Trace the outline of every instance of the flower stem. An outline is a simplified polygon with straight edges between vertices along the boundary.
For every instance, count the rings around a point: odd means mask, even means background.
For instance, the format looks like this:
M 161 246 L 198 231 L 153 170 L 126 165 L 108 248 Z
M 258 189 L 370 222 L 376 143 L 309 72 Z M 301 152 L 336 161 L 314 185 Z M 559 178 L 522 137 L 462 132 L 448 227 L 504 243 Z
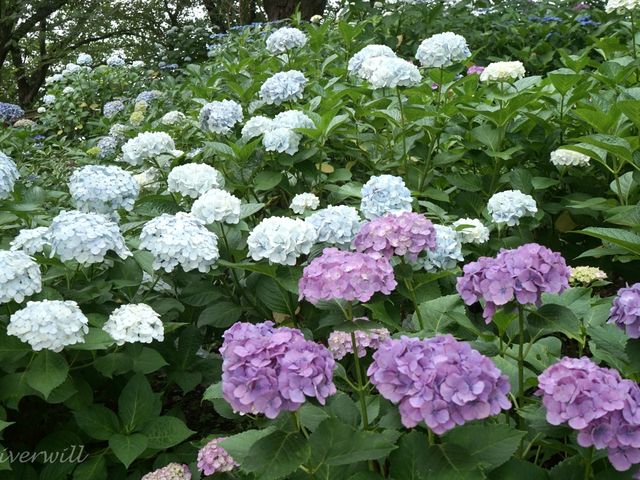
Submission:
M 401 131 L 403 147 L 403 158 L 402 156 L 403 163 L 403 167 L 406 174 L 407 172 L 407 150 L 406 139 L 405 124 L 405 120 L 404 109 L 399 87 L 396 87 L 397 98 L 399 106 L 401 121 Z
M 592 477 L 592 463 L 593 459 L 594 447 L 593 446 L 588 449 L 588 453 L 585 459 L 585 463 L 584 478 L 586 480 L 590 480 Z
M 524 404 L 524 310 L 522 306 L 518 304 L 519 333 L 518 360 L 518 405 L 519 409 L 522 409 Z M 524 428 L 524 418 L 519 414 L 519 426 Z
M 365 395 L 365 389 L 362 368 L 360 363 L 360 359 L 358 355 L 358 347 L 355 332 L 351 331 L 351 337 L 353 352 L 356 374 L 357 379 L 359 400 L 364 430 L 368 430 L 369 426 Z

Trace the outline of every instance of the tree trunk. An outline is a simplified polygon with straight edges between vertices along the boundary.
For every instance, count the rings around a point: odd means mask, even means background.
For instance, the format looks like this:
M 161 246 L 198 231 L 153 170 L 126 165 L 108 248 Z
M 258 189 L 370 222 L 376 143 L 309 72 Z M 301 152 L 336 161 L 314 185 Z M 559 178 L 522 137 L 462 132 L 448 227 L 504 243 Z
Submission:
M 220 3 L 215 0 L 203 0 L 203 4 L 208 14 L 211 23 L 219 28 L 220 32 L 226 32 L 228 27 L 225 20 L 223 11 L 223 7 Z
M 303 20 L 310 20 L 311 16 L 323 14 L 328 0 L 263 0 L 263 6 L 269 20 L 270 21 L 280 20 L 289 18 L 299 7 L 301 16 Z

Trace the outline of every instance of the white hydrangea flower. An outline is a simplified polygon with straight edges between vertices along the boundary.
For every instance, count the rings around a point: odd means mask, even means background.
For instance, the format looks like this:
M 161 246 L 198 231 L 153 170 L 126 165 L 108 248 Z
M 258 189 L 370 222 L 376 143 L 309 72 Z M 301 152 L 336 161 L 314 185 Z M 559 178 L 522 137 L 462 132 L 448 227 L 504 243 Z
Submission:
M 124 66 L 125 62 L 123 58 L 116 54 L 113 54 L 107 58 L 106 63 L 108 66 L 113 67 L 119 67 Z
M 424 40 L 417 49 L 416 58 L 424 67 L 433 68 L 447 67 L 462 62 L 471 56 L 466 40 L 463 36 L 450 32 L 443 32 L 432 36 Z
M 632 11 L 637 9 L 640 5 L 640 0 L 608 0 L 604 10 L 608 13 L 611 13 L 615 11 L 620 14 L 624 14 Z
M 80 53 L 77 58 L 76 62 L 78 65 L 87 66 L 91 65 L 93 63 L 93 59 L 91 55 L 84 53 Z
M 122 154 L 121 161 L 136 166 L 142 165 L 145 160 L 150 160 L 155 159 L 160 162 L 159 155 L 168 155 L 179 156 L 183 153 L 175 148 L 175 144 L 171 136 L 164 132 L 143 132 L 138 134 L 135 138 L 128 140 L 122 147 Z M 168 159 L 163 159 L 160 164 L 162 166 L 168 166 Z
M 452 225 L 457 232 L 462 243 L 482 244 L 488 241 L 490 234 L 489 230 L 479 219 L 471 218 L 462 218 L 455 221 Z
M 215 233 L 209 231 L 201 220 L 188 213 L 180 212 L 174 215 L 163 214 L 146 223 L 143 227 L 140 237 L 140 248 L 151 252 L 154 257 L 153 266 L 154 270 L 164 269 L 167 273 L 173 271 L 176 266 L 180 265 L 185 272 L 196 269 L 204 273 L 209 271 L 219 258 L 218 239 Z
M 42 114 L 46 112 L 46 108 L 42 106 L 37 108 L 37 113 Z
M 138 185 L 140 189 L 145 188 L 155 183 L 159 180 L 160 175 L 158 169 L 151 167 L 138 174 L 134 175 L 133 177 L 135 181 Z
M 400 58 L 392 57 L 379 56 L 366 59 L 359 70 L 359 76 L 363 79 L 369 82 L 374 89 L 385 88 L 393 88 L 401 86 L 412 86 L 417 84 L 423 79 L 417 67 L 411 63 Z
M 12 315 L 7 328 L 7 334 L 18 337 L 22 341 L 29 344 L 35 352 L 46 349 L 56 352 L 62 351 L 65 346 L 72 345 L 85 342 L 84 336 L 88 333 L 88 320 L 74 301 L 43 300 L 37 302 L 29 301 L 26 306 Z
M 111 214 L 121 208 L 127 211 L 132 210 L 139 193 L 139 185 L 130 173 L 116 166 L 88 165 L 72 172 L 69 182 L 69 191 L 77 209 L 83 211 Z
M 524 194 L 518 190 L 508 190 L 494 194 L 489 200 L 487 207 L 492 218 L 495 223 L 504 224 L 511 226 L 519 225 L 520 218 L 527 216 L 534 216 L 538 210 L 535 200 L 530 195 Z
M 142 68 L 145 66 L 145 62 L 140 60 L 136 60 L 131 63 L 131 67 L 135 69 Z
M 195 201 L 192 207 L 191 212 L 195 217 L 200 219 L 207 224 L 211 224 L 215 222 L 222 222 L 230 224 L 237 224 L 240 219 L 240 213 L 241 201 L 235 196 L 221 189 L 214 188 L 206 192 Z
M 587 286 L 595 281 L 602 280 L 606 280 L 607 276 L 605 272 L 596 267 L 586 266 L 578 266 L 576 267 L 570 267 L 570 276 L 569 280 L 570 284 L 574 285 L 581 284 Z
M 80 65 L 72 63 L 68 63 L 62 72 L 63 77 L 64 76 L 75 73 L 83 69 Z
M 52 94 L 48 94 L 43 96 L 42 100 L 44 104 L 49 105 L 53 104 L 56 100 L 56 96 Z
M 15 183 L 20 176 L 19 172 L 15 163 L 9 156 L 0 151 L 0 200 L 8 198 L 14 190 Z
M 73 94 L 75 91 L 74 87 L 68 86 L 64 88 L 62 92 L 63 94 L 68 95 Z
M 321 23 L 323 19 L 322 15 L 316 15 L 318 14 L 314 15 L 310 18 L 310 22 L 317 24 Z
M 307 209 L 311 210 L 315 210 L 319 207 L 320 201 L 316 195 L 312 193 L 302 193 L 294 196 L 291 202 L 290 207 L 293 212 L 297 214 L 303 214 Z
M 245 124 L 242 129 L 242 137 L 247 140 L 260 136 L 273 129 L 273 120 L 264 116 L 256 116 L 249 119 Z
M 372 176 L 362 188 L 361 193 L 362 196 L 360 209 L 365 218 L 372 219 L 382 216 L 388 213 L 399 213 L 412 210 L 412 202 L 411 193 L 401 177 L 384 174 L 379 176 Z
M 263 137 L 263 145 L 266 151 L 275 151 L 279 153 L 286 153 L 290 155 L 293 155 L 298 152 L 299 146 L 302 136 L 298 133 L 288 128 L 275 128 L 266 132 Z
M 348 71 L 352 74 L 359 76 L 362 76 L 360 70 L 364 61 L 372 57 L 383 57 L 396 58 L 396 55 L 391 48 L 385 45 L 372 44 L 365 47 L 351 57 L 348 63 Z
M 185 121 L 186 117 L 184 113 L 179 111 L 175 110 L 166 113 L 161 119 L 161 124 L 169 126 L 179 124 Z
M 318 236 L 317 242 L 324 242 L 332 244 L 343 245 L 351 242 L 360 229 L 361 225 L 361 221 L 358 212 L 355 208 L 348 206 L 341 205 L 339 206 L 329 206 L 309 216 L 306 220 L 309 223 L 316 229 Z
M 224 100 L 220 101 L 215 101 L 204 105 L 200 111 L 199 119 L 201 130 L 215 133 L 226 134 L 230 132 L 236 124 L 243 120 L 243 114 L 241 105 L 234 101 L 230 100 Z
M 249 255 L 255 260 L 268 259 L 269 263 L 285 265 L 295 265 L 297 259 L 300 255 L 309 253 L 317 238 L 316 228 L 303 220 L 284 217 L 270 217 L 261 221 L 251 232 L 247 241 Z
M 206 164 L 196 163 L 189 163 L 181 166 L 174 167 L 169 174 L 167 179 L 169 191 L 193 198 L 197 198 L 212 188 L 220 188 L 224 186 L 224 178 L 220 172 L 214 168 Z
M 427 250 L 425 256 L 418 259 L 418 261 L 426 271 L 446 270 L 455 268 L 458 261 L 463 261 L 462 250 L 462 245 L 458 233 L 451 227 L 435 224 L 434 226 L 436 234 L 436 248 L 433 250 Z
M 61 211 L 53 220 L 49 228 L 48 236 L 52 248 L 51 255 L 57 255 L 64 262 L 72 260 L 85 265 L 103 262 L 108 251 L 113 250 L 120 258 L 124 259 L 132 255 L 126 245 L 123 237 L 117 225 L 102 214 L 76 211 Z
M 307 81 L 302 72 L 295 70 L 288 70 L 290 71 L 280 72 L 275 74 L 264 82 L 260 89 L 260 98 L 264 100 L 267 104 L 272 104 L 279 105 L 284 102 L 291 101 L 295 101 L 301 99 L 303 95 L 303 91 Z
M 122 345 L 126 343 L 151 343 L 153 340 L 164 341 L 164 327 L 159 315 L 148 305 L 142 303 L 140 304 L 131 304 L 120 306 L 112 312 L 102 329 L 110 335 L 118 345 Z
M 480 75 L 480 82 L 495 81 L 500 81 L 498 82 L 516 80 L 524 77 L 526 73 L 522 62 L 518 61 L 510 61 L 506 62 L 498 62 L 490 63 L 483 71 Z
M 42 287 L 41 273 L 37 263 L 23 251 L 10 251 L 0 250 L 0 303 L 8 303 L 12 300 L 20 304 L 25 298 L 41 291 Z
M 129 128 L 128 126 L 120 123 L 115 123 L 110 127 L 109 132 L 109 136 L 113 137 L 119 140 L 124 140 L 124 139 Z
M 266 47 L 267 51 L 273 54 L 282 54 L 292 49 L 304 46 L 307 42 L 307 38 L 306 34 L 296 28 L 287 27 L 283 27 L 272 33 L 266 40 Z
M 49 85 L 53 83 L 56 83 L 63 80 L 63 75 L 59 73 L 57 73 L 51 76 L 47 77 L 46 76 L 45 83 L 47 85 Z
M 48 232 L 48 227 L 39 227 L 31 229 L 22 229 L 16 237 L 10 242 L 10 249 L 13 251 L 19 250 L 28 255 L 33 255 L 42 252 L 45 246 L 49 245 Z
M 289 110 L 280 113 L 274 117 L 273 124 L 276 129 L 281 127 L 294 129 L 297 128 L 302 128 L 311 129 L 315 128 L 315 124 L 307 115 L 300 111 L 294 110 Z
M 590 161 L 590 157 L 584 154 L 572 150 L 564 149 L 560 148 L 550 153 L 550 162 L 557 166 L 578 166 L 583 167 L 588 166 Z

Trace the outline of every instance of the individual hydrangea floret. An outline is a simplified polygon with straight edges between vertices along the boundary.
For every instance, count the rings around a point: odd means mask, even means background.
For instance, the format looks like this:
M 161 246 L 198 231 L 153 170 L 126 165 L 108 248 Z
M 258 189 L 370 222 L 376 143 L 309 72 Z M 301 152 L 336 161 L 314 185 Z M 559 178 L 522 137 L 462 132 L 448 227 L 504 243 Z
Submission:
M 362 64 L 358 72 L 359 76 L 364 80 L 368 81 L 372 88 L 376 89 L 385 88 L 394 88 L 404 86 L 414 86 L 421 82 L 422 77 L 417 67 L 411 63 L 403 59 L 394 57 L 379 56 L 367 58 Z
M 628 336 L 635 339 L 640 338 L 640 283 L 636 283 L 629 287 L 619 289 L 615 298 L 610 312 L 609 323 L 613 323 L 625 331 Z
M 354 333 L 356 340 L 357 353 L 360 358 L 366 356 L 367 348 L 373 350 L 377 350 L 381 342 L 390 338 L 390 332 L 385 328 L 362 330 L 356 330 Z M 348 354 L 352 354 L 354 350 L 351 334 L 347 332 L 339 331 L 333 331 L 328 338 L 328 347 L 335 359 L 339 360 L 343 358 Z
M 139 187 L 132 175 L 128 172 L 116 166 L 88 165 L 72 172 L 69 182 L 69 190 L 76 208 L 82 211 L 110 214 L 120 209 L 131 211 L 139 194 Z
M 154 270 L 164 269 L 168 273 L 173 271 L 178 264 L 185 271 L 197 270 L 204 273 L 209 271 L 219 258 L 218 243 L 218 236 L 206 228 L 201 220 L 188 213 L 180 212 L 174 215 L 163 214 L 146 223 L 143 227 L 140 237 L 140 248 L 151 252 L 154 257 L 153 266 Z
M 315 210 L 319 207 L 320 203 L 319 198 L 315 194 L 311 193 L 302 193 L 294 196 L 291 202 L 290 207 L 293 212 L 297 214 L 303 214 L 307 210 Z
M 372 45 L 368 45 L 352 56 L 348 63 L 348 70 L 350 73 L 362 77 L 360 70 L 364 61 L 372 57 L 386 57 L 395 58 L 396 56 L 392 49 L 385 45 L 380 45 L 374 44 Z
M 110 136 L 104 136 L 99 139 L 96 145 L 99 150 L 98 154 L 98 158 L 103 159 L 114 156 L 116 154 L 118 146 L 118 140 L 116 137 Z
M 342 206 L 329 206 L 310 215 L 306 220 L 316 229 L 318 236 L 317 241 L 332 244 L 343 245 L 351 242 L 360 229 L 361 224 L 361 220 L 357 210 L 353 207 L 340 205 Z
M 286 153 L 289 155 L 293 155 L 298 152 L 300 143 L 302 136 L 291 129 L 282 127 L 284 128 L 275 128 L 266 132 L 263 138 L 263 145 L 266 151 L 274 151 L 280 153 Z
M 551 152 L 550 157 L 550 162 L 557 166 L 575 166 L 584 167 L 588 166 L 590 161 L 590 157 L 582 153 L 571 150 L 561 148 Z
M 432 272 L 440 270 L 449 270 L 455 268 L 458 261 L 464 260 L 462 254 L 462 245 L 458 233 L 451 227 L 436 224 L 435 227 L 436 244 L 435 248 L 426 252 L 426 255 L 418 260 L 425 270 Z
M 463 36 L 450 32 L 444 32 L 432 36 L 424 40 L 417 49 L 416 58 L 420 62 L 422 66 L 429 68 L 436 68 L 447 67 L 464 61 L 472 55 Z
M 497 62 L 491 63 L 487 66 L 484 69 L 480 74 L 480 81 L 483 82 L 493 81 L 502 82 L 516 80 L 524 77 L 526 73 L 522 62 L 518 61 L 507 61 L 505 62 Z
M 125 60 L 117 54 L 113 54 L 106 59 L 106 64 L 111 67 L 120 67 L 125 65 Z
M 79 343 L 84 343 L 84 337 L 88 332 L 88 320 L 74 301 L 43 300 L 37 302 L 29 301 L 25 307 L 11 315 L 7 329 L 7 334 L 18 337 L 22 341 L 29 344 L 35 352 L 46 349 L 56 352 L 62 351 L 65 346 L 73 345 Z
M 452 226 L 456 231 L 462 243 L 483 244 L 489 240 L 490 234 L 489 230 L 479 219 L 471 218 L 462 218 L 453 222 Z
M 85 66 L 89 66 L 93 63 L 93 59 L 91 55 L 84 53 L 80 53 L 77 58 L 76 62 L 78 65 Z
M 392 265 L 387 258 L 378 253 L 367 254 L 363 253 L 342 251 L 335 248 L 325 248 L 321 256 L 315 258 L 304 268 L 302 277 L 299 282 L 299 291 L 300 299 L 304 298 L 314 304 L 320 301 L 343 300 L 349 301 L 358 300 L 362 302 L 368 302 L 376 292 L 380 292 L 386 295 L 390 294 L 397 286 Z
M 316 398 L 319 403 L 324 405 L 328 397 L 336 393 L 336 388 L 333 382 L 333 372 L 335 361 L 327 348 L 317 343 L 306 340 L 299 330 L 285 327 L 275 328 L 272 322 L 254 324 L 238 322 L 225 332 L 223 345 L 220 350 L 223 359 L 222 372 L 222 389 L 224 397 L 234 410 L 241 413 L 262 414 L 271 419 L 275 418 L 283 411 L 296 411 L 303 405 L 307 398 Z
M 0 102 L 0 122 L 4 122 L 11 123 L 15 122 L 23 117 L 25 112 L 20 106 L 10 103 Z
M 191 480 L 192 476 L 188 466 L 185 464 L 171 463 L 166 466 L 148 473 L 143 476 L 140 480 Z
M 378 252 L 389 258 L 394 255 L 405 256 L 411 261 L 415 261 L 420 253 L 426 250 L 433 250 L 436 246 L 436 232 L 432 223 L 424 215 L 410 212 L 402 212 L 397 214 L 391 213 L 374 219 L 364 224 L 354 239 L 353 244 L 357 251 L 367 253 Z
M 411 193 L 401 177 L 385 174 L 378 176 L 372 176 L 362 188 L 361 193 L 362 197 L 360 209 L 365 218 L 372 219 L 390 213 L 400 213 L 406 211 L 411 211 Z
M 412 428 L 424 421 L 433 432 L 439 435 L 467 422 L 494 416 L 511 407 L 508 397 L 510 386 L 508 378 L 495 365 L 492 360 L 473 349 L 468 343 L 456 341 L 452 335 L 440 335 L 426 340 L 404 337 L 383 341 L 373 356 L 373 361 L 367 372 L 371 382 L 384 398 L 398 405 L 402 423 L 406 428 Z
M 605 11 L 608 13 L 616 12 L 620 14 L 626 14 L 633 11 L 638 9 L 640 6 L 640 2 L 637 0 L 608 0 L 605 7 Z
M 0 200 L 8 198 L 12 193 L 14 189 L 15 183 L 20 176 L 18 169 L 14 161 L 7 155 L 0 151 Z
M 494 194 L 489 200 L 487 206 L 488 211 L 495 223 L 500 224 L 505 224 L 508 226 L 518 226 L 521 218 L 528 216 L 534 216 L 538 211 L 536 203 L 533 197 L 523 193 L 518 190 L 508 190 Z
M 314 227 L 303 220 L 274 216 L 262 220 L 251 232 L 247 240 L 249 255 L 255 260 L 267 259 L 271 263 L 286 265 L 295 265 L 298 256 L 308 254 L 317 239 L 317 233 Z
M 222 222 L 230 224 L 236 224 L 240 221 L 241 203 L 239 198 L 223 190 L 214 188 L 206 192 L 195 201 L 192 207 L 191 212 L 195 217 L 200 219 L 207 224 L 211 224 L 215 222 Z
M 196 163 L 191 163 L 179 166 L 173 168 L 167 177 L 168 187 L 169 191 L 179 193 L 184 196 L 188 196 L 192 198 L 197 198 L 209 190 L 215 188 L 220 188 L 224 186 L 224 178 L 218 170 L 206 164 Z
M 199 450 L 197 457 L 197 467 L 205 476 L 209 476 L 219 472 L 228 472 L 233 470 L 238 465 L 233 459 L 219 443 L 225 439 L 223 438 L 215 438 L 207 443 L 206 445 Z
M 262 116 L 256 116 L 249 119 L 244 126 L 241 133 L 244 139 L 251 139 L 263 135 L 267 132 L 273 129 L 273 120 L 269 118 Z
M 179 111 L 175 110 L 165 113 L 161 119 L 161 123 L 164 125 L 170 126 L 179 124 L 185 121 L 186 117 L 184 113 Z
M 142 165 L 144 161 L 150 161 L 154 160 L 159 162 L 161 166 L 166 166 L 169 161 L 158 157 L 163 156 L 179 156 L 183 153 L 175 148 L 175 144 L 171 136 L 164 132 L 143 132 L 138 134 L 135 138 L 128 140 L 122 147 L 122 155 L 120 160 L 131 165 L 136 166 Z
M 199 118 L 201 129 L 204 131 L 223 134 L 229 133 L 235 125 L 243 120 L 243 114 L 241 105 L 234 101 L 230 100 L 223 100 L 221 101 L 215 101 L 204 105 L 200 111 Z
M 48 227 L 38 227 L 31 229 L 22 229 L 16 237 L 11 241 L 10 247 L 12 251 L 20 250 L 28 255 L 33 255 L 42 252 L 47 245 L 50 245 L 48 237 Z
M 305 45 L 308 41 L 306 34 L 296 28 L 284 27 L 277 30 L 270 35 L 269 36 L 266 41 L 266 47 L 267 51 L 273 54 L 279 54 L 286 53 L 295 48 L 299 48 Z
M 303 91 L 307 81 L 302 72 L 295 70 L 288 70 L 290 71 L 280 72 L 275 74 L 264 82 L 260 89 L 260 98 L 268 104 L 272 104 L 279 105 L 284 102 L 295 101 L 302 99 Z
M 23 302 L 25 298 L 41 291 L 42 287 L 42 282 L 40 270 L 37 263 L 23 251 L 12 251 L 0 250 L 0 304 L 12 301 L 19 303 Z
M 118 345 L 122 345 L 126 343 L 151 343 L 153 340 L 164 341 L 164 327 L 159 315 L 148 305 L 141 303 L 135 304 L 122 305 L 113 311 L 104 325 L 102 329 L 110 335 Z
M 53 220 L 49 228 L 48 236 L 51 246 L 51 255 L 57 255 L 64 262 L 72 260 L 85 265 L 103 262 L 108 251 L 114 251 L 120 258 L 124 259 L 132 255 L 126 245 L 123 237 L 117 225 L 102 214 L 76 211 L 61 211 Z

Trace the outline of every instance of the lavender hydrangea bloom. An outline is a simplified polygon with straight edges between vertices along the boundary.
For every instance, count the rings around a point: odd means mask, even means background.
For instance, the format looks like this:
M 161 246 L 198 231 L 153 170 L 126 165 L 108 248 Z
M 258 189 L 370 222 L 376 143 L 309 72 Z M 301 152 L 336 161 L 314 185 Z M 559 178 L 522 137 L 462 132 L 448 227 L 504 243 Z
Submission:
M 467 305 L 471 305 L 483 299 L 485 303 L 483 316 L 489 324 L 497 307 L 515 301 L 521 304 L 539 304 L 542 293 L 560 293 L 569 287 L 570 271 L 562 255 L 535 243 L 531 243 L 512 250 L 502 250 L 495 258 L 481 257 L 475 262 L 470 262 L 463 267 L 464 274 L 457 279 L 457 291 Z
M 19 106 L 14 104 L 8 103 L 0 102 L 0 122 L 5 122 L 12 123 L 18 120 L 24 116 L 24 110 Z
M 463 260 L 462 251 L 462 246 L 460 237 L 456 231 L 450 227 L 441 225 L 435 225 L 436 245 L 434 249 L 427 251 L 426 256 L 419 260 L 425 270 L 430 271 L 445 270 L 455 268 L 457 262 Z
M 300 299 L 306 298 L 309 302 L 314 303 L 324 300 L 333 300 L 340 299 L 348 301 L 358 300 L 366 303 L 377 291 L 387 295 L 391 293 L 397 285 L 392 267 L 388 259 L 379 253 L 368 254 L 342 251 L 335 248 L 324 248 L 322 255 L 312 260 L 310 264 L 304 268 L 302 277 L 299 282 L 299 291 Z
M 106 103 L 103 107 L 103 115 L 108 119 L 112 118 L 120 112 L 125 109 L 124 103 L 120 100 L 115 100 Z
M 384 327 L 379 329 L 363 330 L 356 330 L 354 333 L 356 340 L 357 351 L 358 357 L 364 357 L 367 352 L 367 348 L 374 350 L 378 349 L 380 343 L 390 337 L 389 331 Z M 341 331 L 333 331 L 328 338 L 328 347 L 336 360 L 340 360 L 348 354 L 353 353 L 353 345 L 350 333 Z
M 636 283 L 630 287 L 622 288 L 619 290 L 611 308 L 610 313 L 609 323 L 614 323 L 622 329 L 624 329 L 627 335 L 631 338 L 640 338 L 640 283 Z
M 302 98 L 304 88 L 307 82 L 307 80 L 301 71 L 294 70 L 280 72 L 275 74 L 264 82 L 260 89 L 260 98 L 264 100 L 267 104 L 272 104 L 279 105 L 284 102 L 298 100 Z
M 409 260 L 415 261 L 420 253 L 426 250 L 433 250 L 436 246 L 436 234 L 433 224 L 424 215 L 410 212 L 402 212 L 397 214 L 387 214 L 372 220 L 364 224 L 354 239 L 353 245 L 357 251 L 366 253 L 379 252 L 388 258 L 394 255 L 402 256 L 406 255 Z
M 224 100 L 220 101 L 215 101 L 204 105 L 200 111 L 199 118 L 200 125 L 202 130 L 215 133 L 226 134 L 230 132 L 237 123 L 242 121 L 243 117 L 242 107 L 237 102 L 230 100 Z
M 424 67 L 433 68 L 447 67 L 457 63 L 463 62 L 472 55 L 463 36 L 450 32 L 444 32 L 432 36 L 423 41 L 417 49 L 416 57 Z
M 191 472 L 186 464 L 170 463 L 164 467 L 148 473 L 143 476 L 140 480 L 191 480 L 192 476 Z
M 0 200 L 8 198 L 14 190 L 15 183 L 20 176 L 19 172 L 15 163 L 9 156 L 0 151 Z
M 411 211 L 411 194 L 401 177 L 385 174 L 378 176 L 372 176 L 362 188 L 361 193 L 362 197 L 360 209 L 365 218 L 372 219 L 390 213 L 399 213 L 405 211 Z
M 216 438 L 213 439 L 200 449 L 197 456 L 197 468 L 206 476 L 210 476 L 217 472 L 228 472 L 239 466 L 219 443 L 225 439 L 223 438 Z
M 435 434 L 441 434 L 468 421 L 487 418 L 512 407 L 507 397 L 510 387 L 507 376 L 502 374 L 491 360 L 470 347 L 467 343 L 457 341 L 450 335 L 442 335 L 423 340 L 404 336 L 399 339 L 391 339 L 384 341 L 373 355 L 374 360 L 367 372 L 371 381 L 383 397 L 398 405 L 402 423 L 408 428 L 414 427 L 423 420 Z
M 275 329 L 273 322 L 265 322 L 257 325 L 239 322 L 224 332 L 224 343 L 220 350 L 223 358 L 222 375 L 222 389 L 224 397 L 235 411 L 243 413 L 262 414 L 272 419 L 277 417 L 281 411 L 296 411 L 302 406 L 307 397 L 314 397 L 323 405 L 327 398 L 337 392 L 333 380 L 333 372 L 335 361 L 326 347 L 304 339 L 300 330 L 283 327 Z
M 327 243 L 341 245 L 350 243 L 356 234 L 360 230 L 361 222 L 357 209 L 351 207 L 342 205 L 340 206 L 329 206 L 312 214 L 305 220 L 315 228 L 318 234 L 317 242 L 325 242 Z
M 118 140 L 116 137 L 108 135 L 110 136 L 104 136 L 99 139 L 96 145 L 99 149 L 98 158 L 103 159 L 110 157 L 115 155 L 117 150 L 118 144 Z

